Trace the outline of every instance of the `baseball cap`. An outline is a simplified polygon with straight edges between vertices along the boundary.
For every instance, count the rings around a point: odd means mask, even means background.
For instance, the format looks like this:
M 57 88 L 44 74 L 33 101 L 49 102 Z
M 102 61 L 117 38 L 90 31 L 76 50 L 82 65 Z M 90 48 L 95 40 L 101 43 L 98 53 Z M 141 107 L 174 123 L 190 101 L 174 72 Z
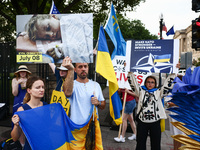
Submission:
M 62 66 L 62 65 L 61 63 L 60 67 L 57 67 L 59 71 L 60 70 L 67 71 L 68 69 Z

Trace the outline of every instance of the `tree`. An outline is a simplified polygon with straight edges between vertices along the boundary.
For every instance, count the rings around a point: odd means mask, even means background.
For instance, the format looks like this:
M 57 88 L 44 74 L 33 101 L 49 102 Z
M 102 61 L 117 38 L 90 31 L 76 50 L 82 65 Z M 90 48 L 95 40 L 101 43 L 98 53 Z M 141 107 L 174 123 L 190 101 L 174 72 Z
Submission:
M 33 14 L 48 14 L 51 6 L 52 0 L 2 0 L 0 7 L 0 18 L 1 22 L 0 35 L 1 35 L 0 42 L 5 42 L 12 41 L 16 38 L 13 36 L 17 33 L 15 33 L 16 15 Z M 97 37 L 99 28 L 99 24 L 105 19 L 108 13 L 111 3 L 112 0 L 106 0 L 108 1 L 102 0 L 54 0 L 54 2 L 56 6 L 61 13 L 93 13 L 94 19 L 94 37 Z M 124 0 L 118 1 L 117 0 L 113 1 L 113 3 L 117 12 L 115 13 L 119 14 L 128 11 L 132 11 L 140 2 L 144 2 L 146 0 L 135 0 L 127 1 L 129 0 Z
M 158 39 L 158 36 L 150 34 L 150 33 L 145 27 L 143 23 L 139 20 L 131 20 L 131 21 L 127 19 L 122 16 L 121 15 L 118 19 L 119 25 L 120 25 L 120 29 L 125 40 L 126 39 L 143 40 Z

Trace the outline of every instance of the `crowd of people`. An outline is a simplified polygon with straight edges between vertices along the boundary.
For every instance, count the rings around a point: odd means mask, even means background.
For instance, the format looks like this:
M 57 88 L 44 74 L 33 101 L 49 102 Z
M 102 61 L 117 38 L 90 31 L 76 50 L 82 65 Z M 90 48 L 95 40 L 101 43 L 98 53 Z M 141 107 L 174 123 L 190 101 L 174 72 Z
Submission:
M 117 142 L 125 143 L 125 135 L 127 127 L 129 121 L 132 131 L 132 136 L 128 137 L 129 140 L 136 140 L 136 150 L 146 150 L 146 145 L 147 137 L 150 136 L 151 146 L 152 150 L 161 150 L 161 128 L 160 124 L 161 120 L 167 118 L 164 107 L 161 99 L 168 94 L 169 89 L 173 89 L 173 79 L 175 78 L 175 74 L 169 75 L 161 88 L 157 88 L 157 79 L 153 76 L 149 76 L 145 79 L 144 86 L 139 85 L 133 73 L 127 74 L 130 78 L 129 83 L 133 89 L 119 89 L 118 92 L 122 96 L 122 100 L 125 101 L 125 108 L 122 112 L 123 119 L 121 136 L 113 139 Z M 70 119 L 77 124 L 83 124 L 87 120 L 89 112 L 92 106 L 93 105 L 100 109 L 104 109 L 106 104 L 100 84 L 87 78 L 89 69 L 88 63 L 76 63 L 73 65 L 70 57 L 65 57 L 60 67 L 56 67 L 56 65 L 51 63 L 49 65 L 56 76 L 57 82 L 56 90 L 63 92 L 70 102 Z M 16 77 L 12 81 L 12 92 L 15 97 L 13 108 L 13 115 L 12 119 L 13 127 L 11 135 L 14 141 L 19 140 L 24 149 L 31 149 L 29 144 L 26 139 L 21 128 L 19 127 L 20 117 L 14 112 L 19 111 L 24 111 L 42 106 L 48 104 L 40 100 L 44 97 L 45 87 L 45 81 L 39 77 L 33 76 L 29 77 L 31 73 L 25 65 L 21 65 L 15 73 Z M 136 122 L 134 121 L 133 112 L 136 107 L 137 104 Z M 73 74 L 76 73 L 76 76 Z
M 63 59 L 63 62 L 60 67 L 56 68 L 55 64 L 49 64 L 51 68 L 57 79 L 57 83 L 56 90 L 64 92 L 66 97 L 69 98 L 71 106 L 70 111 L 70 117 L 73 122 L 77 124 L 81 124 L 85 123 L 85 122 L 88 117 L 89 111 L 92 106 L 93 105 L 100 109 L 104 109 L 106 104 L 103 95 L 100 85 L 96 82 L 88 79 L 88 74 L 89 68 L 88 63 L 76 63 L 74 68 L 71 58 L 67 57 Z M 31 77 L 27 77 L 26 80 L 27 82 L 23 85 L 27 91 L 25 96 L 21 97 L 21 101 L 23 101 L 16 111 L 23 111 L 46 105 L 47 103 L 41 101 L 44 95 L 45 89 L 44 81 L 38 77 L 33 76 Z M 29 144 L 26 139 L 19 125 L 20 118 L 17 114 L 13 114 L 12 121 L 14 125 L 12 130 L 11 135 L 14 141 L 19 140 L 24 149 L 31 149 Z M 15 72 L 20 74 L 24 73 L 23 78 L 27 73 L 30 73 L 25 65 L 19 68 L 25 67 L 28 70 L 25 72 L 22 70 Z M 21 87 L 20 85 L 21 81 L 17 83 L 13 83 L 13 85 L 17 84 L 17 86 Z M 74 80 L 74 72 L 76 72 L 77 76 L 76 80 Z M 14 81 L 17 79 L 13 79 Z

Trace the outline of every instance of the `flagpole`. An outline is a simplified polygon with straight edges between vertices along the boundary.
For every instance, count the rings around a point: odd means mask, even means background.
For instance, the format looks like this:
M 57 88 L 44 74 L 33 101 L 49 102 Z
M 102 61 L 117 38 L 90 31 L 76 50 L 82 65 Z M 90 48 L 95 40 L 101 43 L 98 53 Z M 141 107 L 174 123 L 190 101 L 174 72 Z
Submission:
M 118 137 L 120 140 L 121 130 L 123 122 L 123 117 L 125 105 L 126 103 L 127 91 L 125 89 L 125 95 L 124 96 L 123 103 L 122 116 L 122 124 L 120 124 L 119 130 Z
M 163 14 L 161 12 L 160 21 L 160 40 L 162 40 L 162 35 L 163 21 Z M 159 87 L 161 87 L 161 79 L 162 81 L 161 73 L 159 73 Z

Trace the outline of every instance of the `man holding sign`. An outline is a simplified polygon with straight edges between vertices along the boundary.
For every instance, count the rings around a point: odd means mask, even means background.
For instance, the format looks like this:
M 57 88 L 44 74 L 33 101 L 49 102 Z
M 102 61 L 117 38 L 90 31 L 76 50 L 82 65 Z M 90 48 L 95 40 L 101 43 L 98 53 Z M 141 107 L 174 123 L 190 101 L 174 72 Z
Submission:
M 66 68 L 61 65 L 60 67 L 56 67 L 54 63 L 49 63 L 49 65 L 51 68 L 56 77 L 57 85 L 56 84 L 56 88 L 57 89 L 53 90 L 51 99 L 50 103 L 61 103 L 61 104 L 66 112 L 68 116 L 69 112 L 70 104 L 69 99 L 66 98 L 63 92 L 63 83 L 66 77 L 68 72 L 67 68 Z
M 62 66 L 66 67 L 68 69 L 68 73 L 63 86 L 64 90 L 63 90 L 67 98 L 69 98 L 70 104 L 71 105 L 70 110 L 70 119 L 76 124 L 80 125 L 84 125 L 85 126 L 73 134 L 74 138 L 76 139 L 79 146 L 78 149 L 87 149 L 93 147 L 92 149 L 99 149 L 99 150 L 103 149 L 102 140 L 99 121 L 98 116 L 98 108 L 103 109 L 105 108 L 105 102 L 100 85 L 96 82 L 88 79 L 87 77 L 89 68 L 88 63 L 76 63 L 74 68 L 73 64 L 72 66 L 72 62 L 71 58 L 67 57 L 63 60 Z M 75 81 L 74 78 L 74 70 L 77 74 L 77 78 Z M 93 112 L 92 115 L 94 117 L 91 117 L 91 112 Z M 73 148 L 77 150 L 77 147 Z
M 100 85 L 96 82 L 88 79 L 87 77 L 89 68 L 88 63 L 76 63 L 75 65 L 75 69 L 70 58 L 66 57 L 63 61 L 62 66 L 66 67 L 68 69 L 68 73 L 63 86 L 65 95 L 69 98 L 71 106 L 71 112 L 70 110 L 71 115 L 70 117 L 73 122 L 77 124 L 81 124 L 85 123 L 88 118 L 91 107 L 92 109 L 92 104 L 101 109 L 104 109 L 106 104 L 104 99 Z M 77 78 L 75 81 L 74 78 L 74 70 L 77 74 Z
M 54 63 L 49 63 L 49 65 L 51 68 L 56 77 L 57 87 L 56 85 L 56 90 L 59 91 L 63 91 L 63 82 L 67 75 L 68 69 L 64 67 L 61 65 L 60 67 L 56 67 Z

